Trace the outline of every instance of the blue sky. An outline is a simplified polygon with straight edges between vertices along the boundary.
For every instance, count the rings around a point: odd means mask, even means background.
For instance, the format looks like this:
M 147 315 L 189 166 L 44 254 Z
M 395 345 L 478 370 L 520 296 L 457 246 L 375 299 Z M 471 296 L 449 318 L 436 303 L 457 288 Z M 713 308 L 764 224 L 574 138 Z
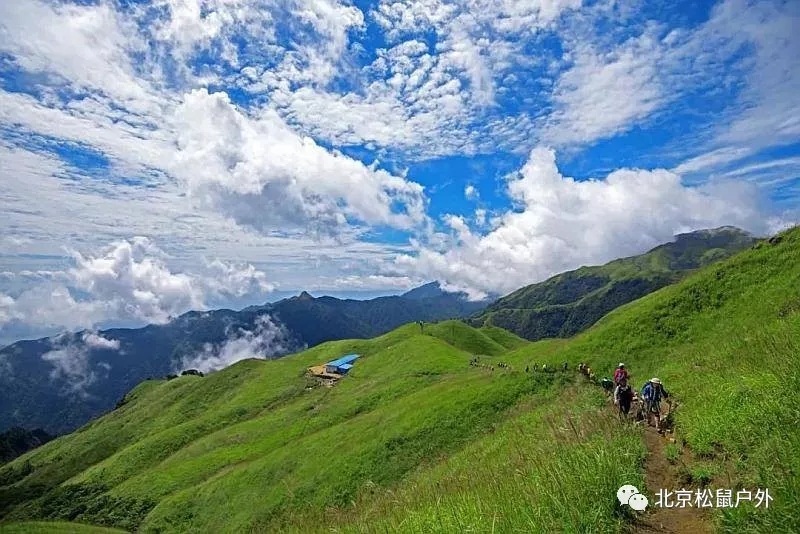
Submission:
M 291 291 L 394 293 L 435 278 L 475 296 L 506 292 L 565 270 L 642 252 L 683 231 L 732 224 L 764 236 L 799 221 L 800 174 L 800 68 L 797 2 L 677 2 L 549 0 L 376 1 L 314 0 L 262 0 L 52 1 L 0 2 L 0 340 L 66 328 L 162 321 L 187 309 L 257 303 Z

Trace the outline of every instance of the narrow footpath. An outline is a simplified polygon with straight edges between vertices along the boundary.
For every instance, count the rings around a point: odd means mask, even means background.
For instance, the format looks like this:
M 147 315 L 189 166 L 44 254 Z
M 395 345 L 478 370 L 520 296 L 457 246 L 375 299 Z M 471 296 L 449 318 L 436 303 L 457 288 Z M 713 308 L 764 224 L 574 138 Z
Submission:
M 694 507 L 674 508 L 663 508 L 655 506 L 655 502 L 651 502 L 646 513 L 640 514 L 637 519 L 632 525 L 632 533 L 649 533 L 702 534 L 715 532 L 710 519 L 703 509 Z M 654 496 L 660 489 L 674 491 L 682 488 L 676 467 L 669 462 L 665 454 L 666 439 L 652 427 L 644 427 L 644 440 L 648 453 L 646 464 L 645 480 L 647 487 L 647 494 Z

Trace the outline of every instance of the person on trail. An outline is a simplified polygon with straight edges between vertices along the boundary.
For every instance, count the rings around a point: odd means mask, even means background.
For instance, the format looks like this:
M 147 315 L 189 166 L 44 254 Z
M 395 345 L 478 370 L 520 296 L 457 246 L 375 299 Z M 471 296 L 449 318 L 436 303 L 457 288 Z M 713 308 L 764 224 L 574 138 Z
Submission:
M 600 384 L 606 392 L 611 393 L 612 393 L 613 389 L 614 389 L 614 385 L 613 381 L 609 378 L 605 377 L 601 380 Z
M 562 368 L 563 366 L 563 370 L 565 373 L 568 369 L 568 362 L 563 362 Z
M 628 381 L 629 376 L 624 363 L 620 363 L 614 373 L 613 379 L 615 384 L 619 385 L 622 380 Z
M 622 380 L 617 385 L 614 392 L 614 402 L 619 408 L 619 413 L 621 418 L 626 419 L 629 413 L 634 396 L 634 390 L 626 380 Z
M 669 396 L 658 378 L 653 378 L 646 383 L 642 389 L 642 399 L 644 399 L 647 422 L 649 426 L 652 417 L 655 417 L 656 422 L 655 426 L 658 431 L 661 432 L 660 423 L 661 419 L 660 408 L 660 403 L 663 397 L 666 400 Z

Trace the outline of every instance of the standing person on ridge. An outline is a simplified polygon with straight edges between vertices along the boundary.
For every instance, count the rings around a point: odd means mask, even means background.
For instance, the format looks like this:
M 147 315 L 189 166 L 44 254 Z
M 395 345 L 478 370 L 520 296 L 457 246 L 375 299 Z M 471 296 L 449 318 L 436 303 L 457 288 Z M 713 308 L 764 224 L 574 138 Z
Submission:
M 646 383 L 642 389 L 642 397 L 644 401 L 648 426 L 650 423 L 651 417 L 655 415 L 656 421 L 655 427 L 661 433 L 660 423 L 661 421 L 660 412 L 660 403 L 662 398 L 668 398 L 669 396 L 658 378 L 653 378 Z
M 628 371 L 625 368 L 625 363 L 620 363 L 614 373 L 613 379 L 615 384 L 619 385 L 622 380 L 628 381 L 629 377 Z

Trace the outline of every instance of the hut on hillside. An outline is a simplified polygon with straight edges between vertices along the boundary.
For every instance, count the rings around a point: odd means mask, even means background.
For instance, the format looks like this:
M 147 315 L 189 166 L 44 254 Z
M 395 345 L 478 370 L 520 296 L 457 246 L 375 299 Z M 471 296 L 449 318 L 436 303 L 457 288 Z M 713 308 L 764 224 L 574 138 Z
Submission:
M 325 369 L 326 373 L 335 374 L 346 374 L 353 366 L 353 362 L 359 358 L 359 355 L 355 354 L 348 354 L 325 364 Z

